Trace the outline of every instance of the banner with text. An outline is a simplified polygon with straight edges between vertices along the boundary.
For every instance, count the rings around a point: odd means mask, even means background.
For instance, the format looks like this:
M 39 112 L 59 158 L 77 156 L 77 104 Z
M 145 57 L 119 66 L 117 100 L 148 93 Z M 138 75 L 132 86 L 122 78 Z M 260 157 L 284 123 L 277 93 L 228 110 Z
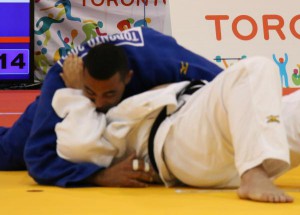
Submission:
M 300 49 L 300 1 L 289 0 L 283 1 L 277 0 L 269 1 L 253 0 L 249 1 L 239 0 L 223 0 L 225 1 L 213 0 L 208 1 L 200 0 L 171 0 L 170 4 L 172 31 L 173 36 L 177 39 L 179 43 L 199 54 L 204 56 L 224 68 L 241 59 L 257 55 L 265 56 L 271 59 L 277 64 L 279 73 L 280 73 L 283 87 L 300 87 L 300 57 L 299 53 Z
M 36 79 L 42 80 L 50 67 L 62 56 L 69 52 L 69 50 L 76 46 L 81 44 L 95 36 L 111 34 L 119 32 L 137 26 L 146 26 L 151 27 L 159 31 L 167 34 L 171 34 L 169 8 L 167 0 L 80 0 L 76 1 L 64 0 L 35 0 L 35 22 L 34 26 L 35 42 L 35 63 L 36 69 L 35 73 Z

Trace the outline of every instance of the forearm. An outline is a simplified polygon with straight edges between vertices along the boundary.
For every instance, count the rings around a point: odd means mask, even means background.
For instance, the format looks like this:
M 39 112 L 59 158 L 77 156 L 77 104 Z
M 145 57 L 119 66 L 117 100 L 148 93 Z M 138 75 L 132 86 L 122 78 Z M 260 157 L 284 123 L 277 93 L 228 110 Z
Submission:
M 53 96 L 56 90 L 65 87 L 59 75 L 61 68 L 55 65 L 48 73 L 43 85 L 40 98 L 39 99 L 39 103 L 37 107 L 31 131 L 31 135 L 27 141 L 24 152 L 24 157 L 29 173 L 37 182 L 41 184 L 54 185 L 63 187 L 74 186 L 80 186 L 84 185 L 86 179 L 101 169 L 101 168 L 93 164 L 86 163 L 76 164 L 66 161 L 58 157 L 56 150 L 56 136 L 54 130 L 55 125 L 62 120 L 55 114 L 51 104 Z

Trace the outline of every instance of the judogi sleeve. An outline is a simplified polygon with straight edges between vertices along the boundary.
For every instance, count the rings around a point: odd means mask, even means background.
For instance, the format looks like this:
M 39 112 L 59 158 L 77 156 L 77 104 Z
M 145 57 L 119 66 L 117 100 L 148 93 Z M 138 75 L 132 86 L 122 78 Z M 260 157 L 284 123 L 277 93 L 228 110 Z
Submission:
M 88 98 L 84 96 L 81 90 L 78 90 L 65 88 L 56 91 L 52 102 L 52 106 L 57 114 L 64 120 L 56 124 L 55 129 L 57 137 L 57 154 L 64 159 L 70 161 L 78 163 L 87 162 L 96 164 L 96 165 L 108 167 L 118 152 L 118 148 L 106 140 L 103 135 L 107 126 L 105 114 L 96 112 L 95 106 Z M 125 145 L 120 147 L 126 147 Z
M 55 112 L 51 105 L 53 96 L 56 90 L 65 87 L 63 82 L 59 75 L 61 68 L 57 63 L 48 73 L 42 87 L 39 102 L 29 138 L 26 144 L 24 153 L 26 165 L 30 174 L 39 184 L 54 185 L 65 187 L 80 186 L 84 186 L 83 181 L 93 174 L 102 169 L 101 167 L 91 163 L 82 163 L 78 164 L 72 163 L 61 158 L 57 155 L 56 148 L 56 140 L 57 138 L 54 129 L 56 124 L 62 121 L 62 120 Z

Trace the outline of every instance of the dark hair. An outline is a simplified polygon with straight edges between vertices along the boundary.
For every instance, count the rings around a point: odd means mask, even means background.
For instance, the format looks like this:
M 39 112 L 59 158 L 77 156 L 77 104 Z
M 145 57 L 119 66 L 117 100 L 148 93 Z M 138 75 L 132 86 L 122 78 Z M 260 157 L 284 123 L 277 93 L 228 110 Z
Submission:
M 128 62 L 127 57 L 124 51 L 121 47 L 113 45 L 114 44 L 105 43 L 96 46 L 91 49 L 88 53 L 84 61 L 84 65 L 87 70 L 92 77 L 99 80 L 106 80 L 110 78 L 119 71 L 122 79 L 124 80 L 129 70 Z

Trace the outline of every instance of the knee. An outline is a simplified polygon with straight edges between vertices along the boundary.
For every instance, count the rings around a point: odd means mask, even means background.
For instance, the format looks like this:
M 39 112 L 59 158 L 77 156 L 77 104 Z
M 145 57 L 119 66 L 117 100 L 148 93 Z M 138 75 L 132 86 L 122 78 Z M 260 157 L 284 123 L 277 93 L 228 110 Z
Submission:
M 280 74 L 278 71 L 276 64 L 270 59 L 266 57 L 258 56 L 256 57 L 252 57 L 244 61 L 244 63 L 247 73 L 252 76 L 256 78 L 254 79 L 261 82 L 267 82 L 276 84 L 276 83 L 280 84 L 281 83 L 280 78 Z
M 278 71 L 277 65 L 271 60 L 265 57 L 252 57 L 242 60 L 228 69 L 228 72 L 224 79 L 224 84 L 227 83 L 227 85 L 233 87 L 233 86 L 238 87 L 240 86 L 251 85 L 251 89 L 255 88 L 257 90 L 259 89 L 263 91 L 267 89 L 277 89 L 279 92 L 281 89 L 281 84 L 280 75 Z
M 279 77 L 279 73 L 278 73 L 276 65 L 272 60 L 266 57 L 260 56 L 255 56 L 257 57 L 252 57 L 244 61 L 246 68 L 251 72 L 256 72 L 262 75 L 275 75 Z

